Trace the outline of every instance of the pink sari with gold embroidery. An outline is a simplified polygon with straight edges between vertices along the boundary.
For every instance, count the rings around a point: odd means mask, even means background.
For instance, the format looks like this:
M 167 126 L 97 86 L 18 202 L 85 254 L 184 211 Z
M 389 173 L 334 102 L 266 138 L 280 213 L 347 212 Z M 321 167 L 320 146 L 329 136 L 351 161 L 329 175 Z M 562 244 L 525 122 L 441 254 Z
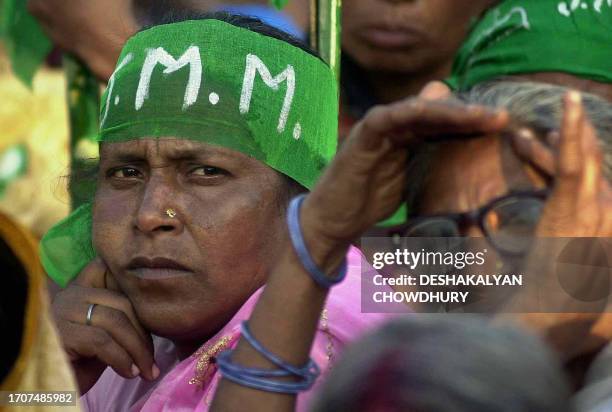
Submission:
M 221 377 L 214 363 L 214 358 L 219 352 L 236 345 L 240 334 L 240 322 L 248 319 L 263 288 L 252 295 L 227 325 L 190 357 L 178 362 L 171 342 L 160 338 L 155 340 L 155 357 L 163 375 L 155 382 L 147 382 L 139 378 L 124 379 L 108 368 L 90 391 L 81 398 L 84 408 L 92 412 L 111 411 L 147 411 L 145 412 L 208 410 Z M 348 273 L 345 281 L 331 290 L 321 318 L 311 353 L 311 356 L 321 368 L 322 375 L 310 391 L 298 395 L 297 411 L 307 411 L 317 387 L 322 384 L 329 369 L 343 348 L 361 335 L 389 318 L 389 314 L 361 313 L 360 279 L 362 255 L 356 248 L 351 248 L 348 255 Z

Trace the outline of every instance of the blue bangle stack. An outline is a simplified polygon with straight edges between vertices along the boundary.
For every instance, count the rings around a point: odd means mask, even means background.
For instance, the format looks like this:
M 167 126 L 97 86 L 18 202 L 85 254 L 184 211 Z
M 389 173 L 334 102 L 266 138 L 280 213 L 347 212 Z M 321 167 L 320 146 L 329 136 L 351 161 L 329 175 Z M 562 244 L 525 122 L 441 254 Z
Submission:
M 346 260 L 343 261 L 337 275 L 334 277 L 327 276 L 317 265 L 312 258 L 308 250 L 302 233 L 300 221 L 300 210 L 303 202 L 307 194 L 301 194 L 293 199 L 290 203 L 287 214 L 287 220 L 291 241 L 295 251 L 300 261 L 315 283 L 322 288 L 327 289 L 334 285 L 339 283 L 345 278 L 347 271 L 347 267 Z
M 232 351 L 226 351 L 220 354 L 217 358 L 217 364 L 223 377 L 238 384 L 260 390 L 279 393 L 295 394 L 310 389 L 319 375 L 320 371 L 319 367 L 312 359 L 303 367 L 296 367 L 285 362 L 264 348 L 262 344 L 253 337 L 245 321 L 241 325 L 242 337 L 256 350 L 264 357 L 280 369 L 272 369 L 252 368 L 235 365 L 231 360 L 231 355 Z M 299 380 L 286 382 L 274 380 L 274 378 L 293 377 L 299 378 Z
M 293 394 L 310 389 L 320 374 L 320 370 L 318 366 L 311 358 L 305 366 L 300 368 L 287 363 L 263 347 L 263 345 L 252 336 L 247 324 L 243 322 L 241 326 L 242 337 L 259 353 L 270 362 L 278 367 L 278 369 L 251 368 L 237 365 L 232 362 L 231 357 L 232 351 L 226 351 L 217 356 L 217 365 L 224 378 L 241 385 L 264 391 Z M 308 250 L 302 232 L 300 221 L 300 209 L 306 195 L 302 194 L 294 198 L 290 203 L 287 214 L 288 227 L 292 244 L 301 263 L 316 284 L 322 288 L 327 289 L 343 280 L 347 272 L 346 260 L 343 261 L 337 275 L 333 277 L 327 276 L 315 263 Z M 292 377 L 299 379 L 296 381 L 279 381 L 274 379 Z

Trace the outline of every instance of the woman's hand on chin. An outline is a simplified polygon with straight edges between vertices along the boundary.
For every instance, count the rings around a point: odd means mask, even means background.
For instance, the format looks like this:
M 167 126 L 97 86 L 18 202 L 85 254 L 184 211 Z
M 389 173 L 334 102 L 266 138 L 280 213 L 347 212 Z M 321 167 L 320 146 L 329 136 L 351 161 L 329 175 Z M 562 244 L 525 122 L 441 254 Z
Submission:
M 508 125 L 508 115 L 504 112 L 496 112 L 480 107 L 462 105 L 456 102 L 434 100 L 425 97 L 408 99 L 384 106 L 375 107 L 355 126 L 332 162 L 304 203 L 302 211 L 302 223 L 305 237 L 312 254 L 321 265 L 331 267 L 340 262 L 346 251 L 346 247 L 369 228 L 395 211 L 402 201 L 406 178 L 405 163 L 410 146 L 430 139 L 442 138 L 452 135 L 472 135 L 497 133 Z
M 73 282 L 55 296 L 52 307 L 57 326 L 65 348 L 73 365 L 81 393 L 86 393 L 96 382 L 106 367 L 110 366 L 120 375 L 126 378 L 141 377 L 151 380 L 158 378 L 159 370 L 154 363 L 152 338 L 139 323 L 132 306 L 128 298 L 107 284 L 106 279 L 111 276 L 101 259 L 97 258 L 87 266 Z M 87 322 L 88 312 L 91 322 Z

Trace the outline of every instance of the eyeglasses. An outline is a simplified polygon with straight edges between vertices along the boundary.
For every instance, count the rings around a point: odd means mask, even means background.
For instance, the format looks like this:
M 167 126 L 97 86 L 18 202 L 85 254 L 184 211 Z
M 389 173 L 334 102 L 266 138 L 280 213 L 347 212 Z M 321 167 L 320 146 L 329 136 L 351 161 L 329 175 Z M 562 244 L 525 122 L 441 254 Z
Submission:
M 411 219 L 404 225 L 393 228 L 386 233 L 394 239 L 416 237 L 434 238 L 451 237 L 462 237 L 467 227 L 477 225 L 492 245 L 500 252 L 513 255 L 523 254 L 529 246 L 528 239 L 533 236 L 549 192 L 549 190 L 516 192 L 494 199 L 484 206 L 476 210 L 462 213 L 424 216 Z

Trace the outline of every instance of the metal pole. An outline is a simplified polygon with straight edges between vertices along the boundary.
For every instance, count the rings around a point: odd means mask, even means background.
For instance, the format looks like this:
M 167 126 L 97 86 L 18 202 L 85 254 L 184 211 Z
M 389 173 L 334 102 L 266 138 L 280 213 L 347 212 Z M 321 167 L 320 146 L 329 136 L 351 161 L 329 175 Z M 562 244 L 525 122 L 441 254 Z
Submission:
M 311 0 L 310 6 L 311 24 L 310 34 L 311 42 L 311 46 L 317 50 L 321 56 L 330 66 L 336 75 L 338 81 L 340 77 L 341 32 L 341 0 Z
M 98 132 L 98 123 L 100 107 L 100 85 L 96 78 L 84 64 L 71 56 L 64 56 L 63 63 L 66 76 L 67 90 L 67 98 L 69 117 L 69 131 L 70 165 L 69 190 L 71 201 L 71 208 L 75 209 L 92 196 L 95 189 L 95 184 L 92 179 L 78 180 L 73 178 L 80 174 L 87 166 L 87 162 L 82 153 L 82 148 L 95 145 L 95 138 Z

